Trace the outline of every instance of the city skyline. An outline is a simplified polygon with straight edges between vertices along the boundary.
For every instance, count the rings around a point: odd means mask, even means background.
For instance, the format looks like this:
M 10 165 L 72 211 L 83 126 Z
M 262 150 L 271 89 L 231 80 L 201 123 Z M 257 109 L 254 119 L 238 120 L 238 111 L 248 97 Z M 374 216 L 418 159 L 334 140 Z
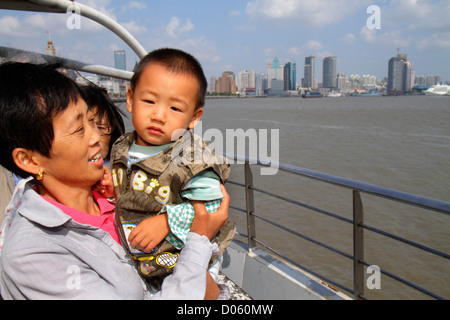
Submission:
M 79 2 L 89 5 L 113 18 L 123 25 L 149 50 L 164 46 L 180 48 L 191 53 L 199 59 L 204 68 L 206 77 L 219 76 L 225 71 L 230 70 L 237 74 L 244 70 L 253 70 L 257 73 L 267 73 L 267 65 L 277 56 L 283 65 L 291 61 L 297 65 L 297 84 L 304 76 L 304 62 L 306 57 L 315 56 L 315 80 L 323 82 L 322 59 L 332 55 L 337 59 L 336 74 L 370 74 L 381 80 L 388 75 L 388 60 L 397 55 L 397 51 L 407 54 L 416 75 L 440 74 L 442 81 L 450 81 L 450 65 L 448 61 L 450 50 L 450 2 L 441 0 L 398 0 L 394 1 L 338 0 L 319 0 L 315 1 L 293 0 L 263 0 L 215 2 L 169 0 L 162 2 L 155 1 L 81 0 Z M 131 70 L 138 58 L 119 38 L 94 22 L 81 18 L 79 29 L 69 30 L 65 24 L 70 14 L 54 14 L 0 10 L 0 45 L 44 53 L 49 31 L 58 55 L 72 59 L 114 67 L 114 51 L 126 50 L 126 69 Z M 374 11 L 368 10 L 373 4 L 380 9 L 379 22 Z

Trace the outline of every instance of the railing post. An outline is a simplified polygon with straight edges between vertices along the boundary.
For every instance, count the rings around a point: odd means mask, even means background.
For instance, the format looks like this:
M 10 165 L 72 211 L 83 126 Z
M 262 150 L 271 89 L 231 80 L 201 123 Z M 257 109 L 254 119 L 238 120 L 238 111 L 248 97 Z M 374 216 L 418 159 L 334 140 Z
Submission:
M 364 242 L 363 229 L 361 226 L 363 222 L 363 207 L 361 197 L 359 192 L 353 189 L 353 235 L 354 267 L 354 295 L 356 300 L 360 300 L 364 294 L 364 266 L 361 262 L 364 258 Z
M 246 160 L 245 165 L 245 178 L 246 200 L 247 222 L 248 246 L 250 251 L 251 250 L 256 247 L 255 234 L 255 219 L 253 215 L 254 211 L 254 194 L 253 189 L 250 188 L 253 186 L 253 177 L 249 162 L 250 161 Z

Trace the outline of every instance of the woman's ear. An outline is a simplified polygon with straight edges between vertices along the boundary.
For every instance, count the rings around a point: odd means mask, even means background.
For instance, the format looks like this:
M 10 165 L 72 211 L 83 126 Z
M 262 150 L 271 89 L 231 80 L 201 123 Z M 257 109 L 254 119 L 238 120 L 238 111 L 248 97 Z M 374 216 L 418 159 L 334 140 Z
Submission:
M 36 152 L 23 148 L 15 148 L 12 153 L 13 159 L 17 166 L 24 171 L 34 175 L 37 175 L 41 170 L 38 159 L 36 156 Z

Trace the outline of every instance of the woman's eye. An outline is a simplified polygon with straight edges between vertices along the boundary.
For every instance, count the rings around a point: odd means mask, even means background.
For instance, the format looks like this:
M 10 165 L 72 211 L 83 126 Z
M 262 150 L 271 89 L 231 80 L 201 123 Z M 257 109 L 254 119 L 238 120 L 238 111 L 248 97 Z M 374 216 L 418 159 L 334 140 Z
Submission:
M 81 127 L 77 129 L 74 133 L 80 133 L 84 132 L 84 128 L 82 125 Z

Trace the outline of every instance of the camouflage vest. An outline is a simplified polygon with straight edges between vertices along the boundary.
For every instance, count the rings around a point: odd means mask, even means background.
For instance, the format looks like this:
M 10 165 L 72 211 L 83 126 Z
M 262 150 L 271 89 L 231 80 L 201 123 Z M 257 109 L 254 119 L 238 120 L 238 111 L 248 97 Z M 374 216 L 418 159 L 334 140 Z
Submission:
M 128 151 L 136 136 L 135 132 L 126 134 L 119 138 L 113 146 L 111 155 L 113 180 L 116 192 L 116 219 L 122 243 L 127 244 L 128 235 L 135 226 L 148 217 L 156 215 L 167 205 L 182 203 L 181 190 L 190 179 L 204 170 L 213 170 L 219 177 L 223 183 L 228 179 L 230 171 L 229 165 L 226 159 L 220 155 L 216 155 L 200 137 L 193 135 L 192 131 L 187 131 L 180 139 L 167 149 L 152 157 L 144 159 L 127 167 Z M 158 287 L 164 277 L 172 272 L 172 268 L 176 263 L 179 251 L 164 239 L 151 253 L 144 253 L 124 245 L 136 261 L 141 275 L 150 280 L 154 286 Z M 230 222 L 218 232 L 227 238 L 233 237 L 236 227 Z

